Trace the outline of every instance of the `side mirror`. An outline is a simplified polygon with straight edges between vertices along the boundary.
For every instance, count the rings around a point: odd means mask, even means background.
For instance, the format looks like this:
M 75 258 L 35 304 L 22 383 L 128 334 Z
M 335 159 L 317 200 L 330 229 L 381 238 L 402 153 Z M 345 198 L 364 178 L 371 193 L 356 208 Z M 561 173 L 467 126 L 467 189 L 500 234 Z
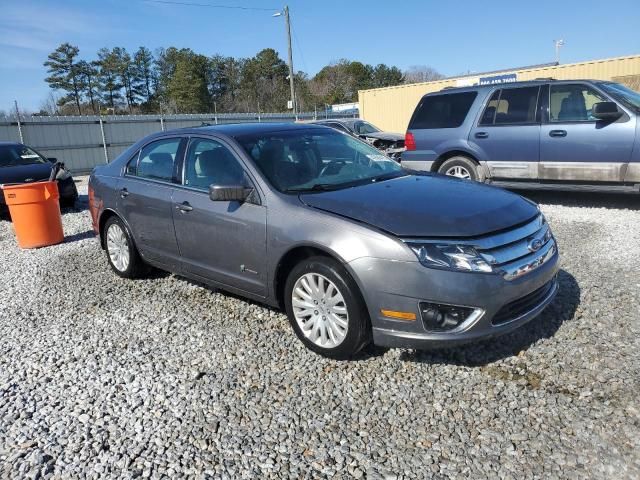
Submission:
M 47 160 L 51 163 L 57 163 L 57 158 L 53 157 L 48 157 Z
M 212 201 L 233 201 L 244 202 L 248 197 L 252 193 L 253 189 L 238 185 L 233 185 L 229 186 L 225 185 L 218 185 L 212 184 L 209 188 L 209 196 Z
M 592 116 L 600 120 L 615 120 L 619 118 L 623 115 L 623 112 L 619 110 L 617 104 L 614 102 L 599 102 L 593 104 L 592 109 Z

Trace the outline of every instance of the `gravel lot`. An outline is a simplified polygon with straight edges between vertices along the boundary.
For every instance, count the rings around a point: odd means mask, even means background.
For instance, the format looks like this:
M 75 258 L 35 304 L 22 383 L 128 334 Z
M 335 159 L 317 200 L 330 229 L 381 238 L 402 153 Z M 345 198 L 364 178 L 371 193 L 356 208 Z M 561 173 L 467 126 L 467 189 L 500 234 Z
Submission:
M 0 478 L 177 478 L 316 478 L 640 478 L 640 198 L 535 194 L 559 239 L 562 255 L 561 289 L 556 301 L 540 318 L 514 334 L 487 343 L 431 353 L 406 350 L 372 351 L 355 362 L 338 362 L 323 359 L 302 348 L 280 312 L 215 291 L 176 276 L 159 274 L 147 280 L 125 281 L 112 274 L 91 230 L 84 194 L 77 210 L 64 213 L 65 244 L 40 250 L 19 251 L 9 221 L 0 222 Z

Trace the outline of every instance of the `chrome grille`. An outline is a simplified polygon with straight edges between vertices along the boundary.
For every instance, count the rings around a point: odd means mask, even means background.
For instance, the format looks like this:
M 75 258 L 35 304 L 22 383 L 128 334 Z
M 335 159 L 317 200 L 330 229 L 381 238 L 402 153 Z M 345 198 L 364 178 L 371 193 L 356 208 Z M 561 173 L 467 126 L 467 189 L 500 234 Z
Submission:
M 507 280 L 513 280 L 539 267 L 553 257 L 556 252 L 556 245 L 548 224 L 542 215 L 538 215 L 535 219 L 519 227 L 508 231 L 477 239 L 471 242 L 481 256 L 493 267 L 494 271 L 502 273 Z

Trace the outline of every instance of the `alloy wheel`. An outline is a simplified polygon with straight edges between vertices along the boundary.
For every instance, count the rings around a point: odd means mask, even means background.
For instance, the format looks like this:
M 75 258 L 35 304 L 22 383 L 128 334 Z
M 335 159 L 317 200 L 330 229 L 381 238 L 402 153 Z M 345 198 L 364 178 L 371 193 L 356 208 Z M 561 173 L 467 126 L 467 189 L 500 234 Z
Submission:
M 113 265 L 118 271 L 123 272 L 127 270 L 130 262 L 130 256 L 128 240 L 126 235 L 121 226 L 116 223 L 112 223 L 108 228 L 106 242 L 107 250 L 110 259 Z
M 458 178 L 465 179 L 471 179 L 471 175 L 470 173 L 465 167 L 461 166 L 452 166 L 452 167 L 448 169 L 445 173 L 446 175 L 451 176 Z
M 295 319 L 304 336 L 316 345 L 325 348 L 335 348 L 343 342 L 347 334 L 349 317 L 346 303 L 342 294 L 334 283 L 324 276 L 316 273 L 307 273 L 297 280 L 292 291 L 292 306 Z

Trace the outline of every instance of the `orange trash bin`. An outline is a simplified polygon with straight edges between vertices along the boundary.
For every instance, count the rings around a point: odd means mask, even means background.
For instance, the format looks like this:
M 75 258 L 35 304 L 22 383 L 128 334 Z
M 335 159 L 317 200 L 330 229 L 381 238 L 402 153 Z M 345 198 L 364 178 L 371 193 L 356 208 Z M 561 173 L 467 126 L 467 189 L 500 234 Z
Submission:
M 19 246 L 24 249 L 41 247 L 61 243 L 64 239 L 59 201 L 59 193 L 56 180 L 21 184 L 2 186 L 6 203 L 9 210 Z

